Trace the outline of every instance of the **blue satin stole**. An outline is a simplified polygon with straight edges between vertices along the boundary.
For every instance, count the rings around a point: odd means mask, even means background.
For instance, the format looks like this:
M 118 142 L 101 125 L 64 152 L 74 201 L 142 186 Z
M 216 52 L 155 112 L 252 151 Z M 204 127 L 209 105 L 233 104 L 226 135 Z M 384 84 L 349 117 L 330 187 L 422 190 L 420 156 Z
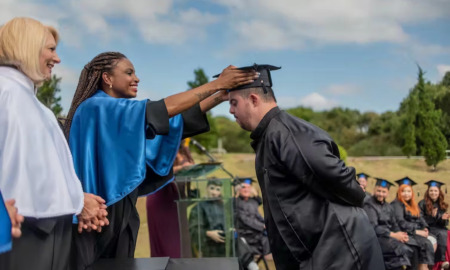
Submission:
M 11 250 L 12 245 L 12 241 L 11 230 L 12 226 L 10 218 L 5 205 L 4 202 L 3 198 L 0 191 L 0 253 L 3 253 Z
M 147 100 L 140 101 L 121 98 L 114 98 L 99 89 L 93 96 L 83 102 L 76 110 L 72 123 L 69 139 L 69 143 L 73 157 L 75 170 L 82 184 L 84 192 L 91 193 L 101 196 L 109 206 L 122 199 L 138 187 L 144 179 L 146 174 L 146 164 L 158 175 L 165 176 L 169 174 L 182 138 L 183 126 L 183 120 L 181 115 L 174 116 L 169 120 L 170 127 L 168 135 L 157 135 L 153 140 L 146 139 L 145 132 L 147 126 L 145 117 Z

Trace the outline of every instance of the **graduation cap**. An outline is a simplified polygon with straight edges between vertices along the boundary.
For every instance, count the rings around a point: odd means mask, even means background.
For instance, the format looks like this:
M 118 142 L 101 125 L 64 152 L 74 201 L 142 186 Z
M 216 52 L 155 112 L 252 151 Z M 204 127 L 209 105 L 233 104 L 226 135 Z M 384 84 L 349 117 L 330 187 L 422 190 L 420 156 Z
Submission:
M 403 178 L 395 181 L 399 186 L 404 184 L 406 185 L 413 186 L 417 184 L 417 183 L 407 176 Z
M 378 186 L 385 187 L 389 189 L 391 189 L 389 188 L 395 184 L 385 179 L 379 178 L 375 178 L 376 180 L 376 184 L 374 185 Z
M 424 184 L 428 186 L 429 187 L 435 187 L 439 188 L 443 185 L 445 185 L 445 184 L 439 181 L 435 180 L 430 180 L 424 183 Z M 447 187 L 445 190 L 445 193 L 447 193 Z
M 238 177 L 240 178 L 236 178 L 233 183 L 235 185 L 237 185 L 245 183 L 250 185 L 254 182 L 256 181 L 252 179 L 254 178 L 248 177 Z
M 443 185 L 445 184 L 441 182 L 436 180 L 430 180 L 424 183 L 424 184 L 430 187 L 434 187 L 434 186 L 439 188 Z
M 264 64 L 262 65 L 255 64 L 252 66 L 241 67 L 237 69 L 244 70 L 253 70 L 260 73 L 260 76 L 250 84 L 242 85 L 236 88 L 230 89 L 228 90 L 229 92 L 239 90 L 250 88 L 262 87 L 264 91 L 265 95 L 268 92 L 266 87 L 272 87 L 272 83 L 270 71 L 281 69 L 281 67 L 278 67 Z M 218 74 L 213 76 L 213 78 L 217 78 L 221 74 Z
M 358 173 L 357 176 L 357 178 L 363 178 L 367 179 L 371 176 L 370 175 L 363 173 Z

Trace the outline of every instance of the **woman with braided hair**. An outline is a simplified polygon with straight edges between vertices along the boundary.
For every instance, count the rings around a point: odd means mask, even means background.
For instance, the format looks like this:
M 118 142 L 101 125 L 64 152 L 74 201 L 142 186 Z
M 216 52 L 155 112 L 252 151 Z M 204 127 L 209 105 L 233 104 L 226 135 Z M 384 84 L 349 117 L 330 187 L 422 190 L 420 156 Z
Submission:
M 181 140 L 209 130 L 205 112 L 227 99 L 226 90 L 253 81 L 258 75 L 254 72 L 242 71 L 233 66 L 226 68 L 218 79 L 194 89 L 170 96 L 158 101 L 140 100 L 129 100 L 137 96 L 139 79 L 136 75 L 133 64 L 123 54 L 116 52 L 106 52 L 98 55 L 88 63 L 82 71 L 65 126 L 65 132 L 68 138 L 74 161 L 75 169 L 85 192 L 91 192 L 104 198 L 108 207 L 110 225 L 100 233 L 94 232 L 75 234 L 75 250 L 78 269 L 84 269 L 100 258 L 115 258 L 134 257 L 134 253 L 139 225 L 139 218 L 135 205 L 138 195 L 145 195 L 155 192 L 173 179 L 172 166 Z

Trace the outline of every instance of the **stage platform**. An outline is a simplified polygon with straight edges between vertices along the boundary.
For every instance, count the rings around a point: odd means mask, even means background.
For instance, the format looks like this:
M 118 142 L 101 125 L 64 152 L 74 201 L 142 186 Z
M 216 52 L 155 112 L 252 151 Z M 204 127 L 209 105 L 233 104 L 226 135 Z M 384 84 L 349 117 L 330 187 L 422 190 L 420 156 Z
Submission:
M 162 257 L 158 258 L 149 258 L 127 259 L 103 259 L 96 263 L 92 268 L 92 270 L 212 270 L 239 270 L 238 259 L 236 258 L 184 258 L 174 259 L 167 257 Z

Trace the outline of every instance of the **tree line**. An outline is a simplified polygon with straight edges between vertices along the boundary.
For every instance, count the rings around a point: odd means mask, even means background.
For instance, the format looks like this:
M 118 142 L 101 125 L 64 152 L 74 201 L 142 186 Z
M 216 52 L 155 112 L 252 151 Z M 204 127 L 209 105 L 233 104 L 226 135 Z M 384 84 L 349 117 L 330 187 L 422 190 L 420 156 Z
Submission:
M 425 157 L 426 163 L 434 168 L 441 161 L 445 159 L 446 150 L 450 144 L 450 72 L 447 72 L 441 82 L 433 83 L 426 80 L 424 71 L 418 66 L 417 81 L 403 100 L 397 111 L 388 111 L 380 114 L 375 112 L 362 112 L 358 110 L 338 107 L 322 111 L 316 111 L 307 107 L 283 108 L 289 113 L 314 124 L 327 131 L 330 135 L 339 145 L 343 155 L 356 156 L 397 156 L 401 155 L 412 156 L 420 155 Z M 213 116 L 208 112 L 211 131 L 194 137 L 208 149 L 217 148 L 218 139 L 222 141 L 223 148 L 229 152 L 252 152 L 250 141 L 249 132 L 242 130 L 235 121 L 223 116 Z M 60 91 L 59 84 L 61 78 L 53 76 L 51 81 L 45 83 L 38 90 L 38 98 L 58 116 L 62 111 L 57 95 Z M 194 80 L 186 82 L 189 90 L 208 82 L 208 78 L 202 68 L 194 70 Z

